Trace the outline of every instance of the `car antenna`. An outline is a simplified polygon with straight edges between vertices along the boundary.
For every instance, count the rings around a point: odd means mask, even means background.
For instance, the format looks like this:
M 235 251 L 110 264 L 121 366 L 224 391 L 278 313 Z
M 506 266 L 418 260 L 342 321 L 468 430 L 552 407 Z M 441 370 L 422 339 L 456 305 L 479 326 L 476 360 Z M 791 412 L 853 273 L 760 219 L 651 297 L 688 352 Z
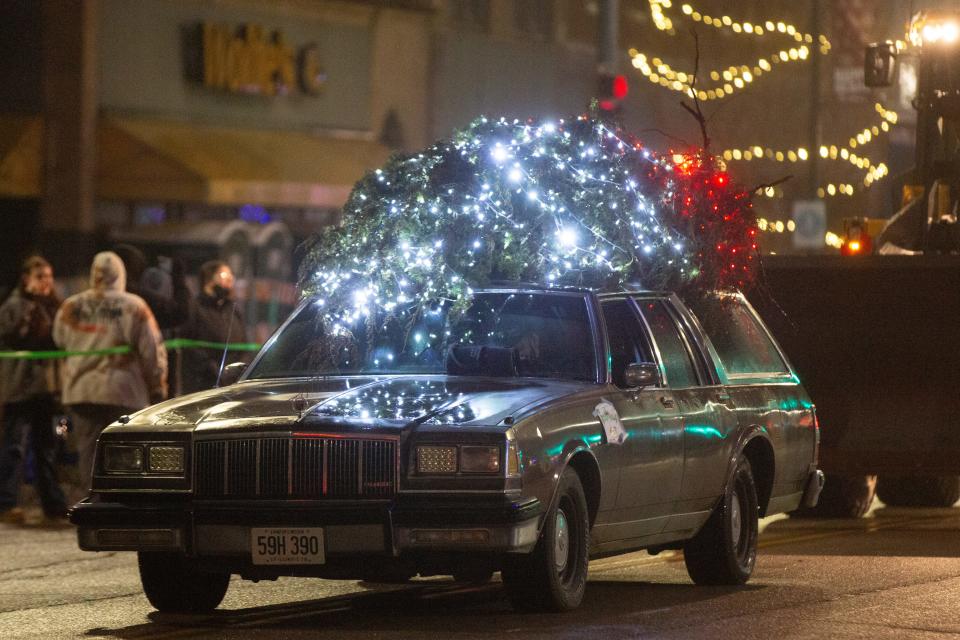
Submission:
M 228 329 L 217 377 L 216 383 L 214 388 L 219 388 L 223 371 L 224 371 L 227 354 L 229 347 L 232 330 L 232 327 L 236 313 L 236 300 L 234 300 L 231 307 L 230 320 L 228 324 Z

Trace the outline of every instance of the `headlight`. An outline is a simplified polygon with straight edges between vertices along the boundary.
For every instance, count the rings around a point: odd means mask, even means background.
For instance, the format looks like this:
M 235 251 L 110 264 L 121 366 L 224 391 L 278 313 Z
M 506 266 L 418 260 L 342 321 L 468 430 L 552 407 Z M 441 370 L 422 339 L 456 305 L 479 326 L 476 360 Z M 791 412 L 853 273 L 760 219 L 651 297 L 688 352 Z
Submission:
M 500 447 L 496 446 L 461 446 L 460 471 L 466 473 L 497 473 L 500 469 Z
M 417 449 L 417 469 L 419 473 L 430 474 L 449 474 L 456 473 L 457 469 L 457 447 L 453 446 L 419 446 Z
M 144 467 L 144 458 L 142 446 L 120 445 L 106 445 L 104 448 L 104 460 L 103 467 L 106 472 L 111 473 L 139 473 L 143 471 Z
M 149 471 L 155 473 L 182 473 L 184 470 L 184 448 L 180 446 L 148 446 L 148 461 Z
M 421 474 L 452 474 L 459 473 L 475 474 L 498 473 L 501 469 L 501 447 L 484 445 L 443 446 L 439 445 L 425 445 L 416 447 L 416 464 L 417 472 Z
M 184 471 L 185 450 L 183 446 L 145 444 L 141 445 L 127 444 L 106 444 L 103 448 L 103 461 L 102 468 L 105 473 L 152 475 L 150 474 L 177 474 L 182 475 Z

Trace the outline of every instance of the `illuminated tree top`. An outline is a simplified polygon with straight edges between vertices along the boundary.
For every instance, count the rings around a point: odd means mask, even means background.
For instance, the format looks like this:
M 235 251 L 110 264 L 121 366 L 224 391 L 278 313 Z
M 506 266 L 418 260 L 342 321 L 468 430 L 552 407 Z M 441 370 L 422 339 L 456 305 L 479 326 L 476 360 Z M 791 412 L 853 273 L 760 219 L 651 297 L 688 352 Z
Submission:
M 756 250 L 754 221 L 748 196 L 702 154 L 657 156 L 627 134 L 586 116 L 571 120 L 532 122 L 480 119 L 422 152 L 397 156 L 358 182 L 343 210 L 343 225 L 321 232 L 310 241 L 300 277 L 303 292 L 320 296 L 334 323 L 352 324 L 363 316 L 401 315 L 436 305 L 464 308 L 473 289 L 501 280 L 615 289 L 630 285 L 655 290 L 746 288 L 753 280 Z

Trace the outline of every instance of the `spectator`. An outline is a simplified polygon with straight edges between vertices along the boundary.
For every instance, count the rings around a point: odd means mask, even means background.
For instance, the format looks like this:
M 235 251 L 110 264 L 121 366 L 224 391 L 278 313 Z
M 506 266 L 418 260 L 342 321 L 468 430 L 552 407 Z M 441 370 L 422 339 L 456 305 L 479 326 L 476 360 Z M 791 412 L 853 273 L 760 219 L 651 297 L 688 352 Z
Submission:
M 184 338 L 222 343 L 246 341 L 245 326 L 241 311 L 233 297 L 234 275 L 228 264 L 221 261 L 208 261 L 201 266 L 200 276 L 201 290 L 191 306 L 190 318 L 180 331 Z M 185 393 L 212 388 L 216 385 L 223 360 L 223 349 L 193 349 L 184 350 L 182 382 Z
M 131 245 L 121 243 L 114 246 L 114 251 L 122 260 L 127 272 L 126 292 L 142 297 L 150 308 L 160 329 L 164 331 L 176 329 L 188 319 L 190 302 L 190 291 L 186 284 L 183 262 L 179 259 L 161 258 L 158 262 L 159 266 L 149 266 L 147 258 L 141 250 Z
M 17 505 L 27 444 L 32 444 L 36 470 L 36 486 L 47 522 L 65 522 L 66 499 L 57 479 L 56 466 L 56 437 L 53 419 L 56 402 L 56 360 L 0 359 L 0 396 L 3 402 L 3 437 L 0 449 L 0 521 L 23 524 L 23 510 Z M 54 318 L 61 301 L 55 292 L 52 267 L 43 257 L 33 256 L 23 262 L 20 282 L 0 308 L 0 349 L 23 350 L 53 350 L 52 329 Z
M 124 291 L 126 274 L 123 262 L 114 252 L 102 252 L 95 256 L 91 269 L 90 289 L 66 299 L 54 321 L 53 337 L 56 343 L 68 351 L 89 351 L 129 345 L 129 353 L 106 355 L 79 355 L 67 357 L 63 367 L 63 403 L 72 422 L 77 442 L 80 478 L 86 492 L 90 489 L 97 438 L 103 429 L 122 415 L 163 400 L 167 392 L 167 356 L 160 332 L 152 312 L 142 298 Z

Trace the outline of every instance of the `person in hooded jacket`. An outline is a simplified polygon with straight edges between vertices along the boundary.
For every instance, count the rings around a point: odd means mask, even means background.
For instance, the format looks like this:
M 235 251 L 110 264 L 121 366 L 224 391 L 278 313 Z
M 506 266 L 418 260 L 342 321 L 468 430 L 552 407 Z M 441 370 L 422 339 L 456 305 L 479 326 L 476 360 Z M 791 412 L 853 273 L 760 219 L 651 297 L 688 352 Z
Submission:
M 66 512 L 66 498 L 58 482 L 55 463 L 56 453 L 56 437 L 53 419 L 57 401 L 56 359 L 2 359 L 0 363 L 0 397 L 3 403 L 3 438 L 0 447 L 0 520 L 11 523 L 23 523 L 23 510 L 17 506 L 28 442 L 33 448 L 36 471 L 36 486 L 47 521 L 61 520 Z M 40 256 L 30 256 L 22 265 L 20 282 L 0 308 L 0 350 L 20 350 L 39 351 L 55 349 L 51 329 L 61 300 L 54 289 L 53 271 L 49 262 Z
M 54 320 L 53 339 L 60 347 L 68 351 L 91 351 L 127 346 L 130 352 L 104 355 L 71 355 L 66 358 L 62 368 L 62 401 L 72 422 L 78 450 L 78 465 L 83 488 L 89 493 L 97 439 L 101 431 L 119 417 L 165 399 L 167 392 L 167 353 L 154 315 L 143 299 L 125 291 L 126 272 L 123 262 L 114 252 L 101 252 L 95 256 L 91 267 L 90 288 L 67 299 L 61 307 Z

